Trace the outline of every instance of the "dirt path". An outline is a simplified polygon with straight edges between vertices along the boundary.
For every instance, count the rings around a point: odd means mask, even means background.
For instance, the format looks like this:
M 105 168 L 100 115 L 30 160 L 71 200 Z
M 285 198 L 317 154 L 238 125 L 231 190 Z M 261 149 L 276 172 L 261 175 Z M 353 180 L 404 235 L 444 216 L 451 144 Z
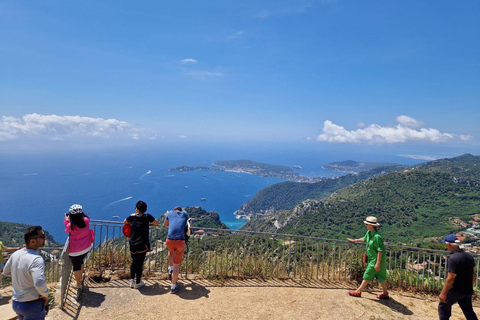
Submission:
M 115 280 L 105 284 L 88 283 L 89 289 L 83 293 L 79 305 L 72 300 L 67 303 L 66 311 L 55 309 L 50 312 L 48 319 L 133 319 L 137 320 L 144 319 L 236 319 L 363 319 L 437 319 L 437 301 L 432 297 L 421 297 L 392 291 L 390 300 L 379 301 L 374 295 L 379 292 L 364 293 L 362 298 L 352 298 L 347 295 L 347 290 L 355 288 L 352 286 L 333 283 L 320 282 L 270 281 L 231 281 L 223 283 L 201 280 L 183 280 L 184 288 L 177 294 L 170 294 L 168 280 L 148 280 L 146 286 L 138 290 L 128 288 L 128 280 Z M 452 319 L 464 319 L 459 306 L 454 306 Z M 475 309 L 480 316 L 480 304 Z

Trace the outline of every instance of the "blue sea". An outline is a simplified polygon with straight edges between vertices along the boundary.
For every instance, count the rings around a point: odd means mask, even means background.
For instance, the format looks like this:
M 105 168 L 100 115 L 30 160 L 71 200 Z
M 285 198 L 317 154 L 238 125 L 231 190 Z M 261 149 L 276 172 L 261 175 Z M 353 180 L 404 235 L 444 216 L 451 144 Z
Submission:
M 400 162 L 401 158 L 391 157 L 387 159 L 373 155 L 351 154 L 304 148 L 297 146 L 227 146 L 222 147 L 190 145 L 180 146 L 165 145 L 157 148 L 139 148 L 54 152 L 15 154 L 0 154 L 0 221 L 16 222 L 41 225 L 53 235 L 56 241 L 63 243 L 66 239 L 62 221 L 71 204 L 79 203 L 92 219 L 107 220 L 116 220 L 121 221 L 132 212 L 137 201 L 142 200 L 148 204 L 148 212 L 157 217 L 176 206 L 200 206 L 205 210 L 218 212 L 222 221 L 235 230 L 246 222 L 235 218 L 234 212 L 263 188 L 281 181 L 281 179 L 261 177 L 248 174 L 210 171 L 199 171 L 177 172 L 168 170 L 178 166 L 210 166 L 214 161 L 248 159 L 266 163 L 290 166 L 299 165 L 303 169 L 295 171 L 308 176 L 334 176 L 339 174 L 321 169 L 322 165 L 332 161 L 341 161 L 351 159 L 361 161 L 381 161 Z

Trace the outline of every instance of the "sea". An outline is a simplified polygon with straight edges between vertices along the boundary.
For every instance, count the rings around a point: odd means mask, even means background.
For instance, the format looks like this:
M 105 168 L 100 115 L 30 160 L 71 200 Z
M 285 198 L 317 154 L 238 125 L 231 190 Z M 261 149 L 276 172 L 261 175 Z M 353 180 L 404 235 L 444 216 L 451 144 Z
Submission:
M 341 174 L 322 169 L 322 165 L 334 161 L 349 160 L 406 163 L 406 159 L 394 156 L 386 157 L 373 154 L 341 153 L 336 150 L 320 150 L 293 145 L 289 146 L 282 144 L 263 146 L 242 145 L 238 146 L 225 145 L 221 146 L 187 144 L 183 145 L 163 145 L 156 147 L 109 148 L 93 150 L 56 150 L 45 152 L 0 154 L 0 221 L 15 222 L 40 225 L 51 233 L 57 242 L 63 243 L 67 237 L 63 229 L 64 215 L 72 204 L 81 204 L 91 219 L 121 221 L 134 211 L 135 203 L 140 199 L 147 203 L 149 213 L 157 217 L 177 206 L 200 206 L 205 210 L 218 212 L 222 221 L 230 228 L 238 230 L 246 221 L 236 218 L 234 212 L 260 190 L 283 180 L 271 177 L 259 177 L 251 174 L 200 170 L 181 172 L 168 170 L 180 166 L 211 166 L 214 161 L 247 159 L 272 164 L 302 167 L 294 170 L 302 175 L 332 177 Z

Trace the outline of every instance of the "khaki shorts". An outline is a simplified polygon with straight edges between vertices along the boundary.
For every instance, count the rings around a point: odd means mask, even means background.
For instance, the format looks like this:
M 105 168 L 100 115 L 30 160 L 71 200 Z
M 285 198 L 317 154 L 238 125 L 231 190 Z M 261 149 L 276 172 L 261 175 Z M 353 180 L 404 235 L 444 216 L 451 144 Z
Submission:
M 171 255 L 172 253 L 173 255 L 173 263 L 177 265 L 181 264 L 185 247 L 185 240 L 175 240 L 167 239 L 166 241 L 166 245 Z

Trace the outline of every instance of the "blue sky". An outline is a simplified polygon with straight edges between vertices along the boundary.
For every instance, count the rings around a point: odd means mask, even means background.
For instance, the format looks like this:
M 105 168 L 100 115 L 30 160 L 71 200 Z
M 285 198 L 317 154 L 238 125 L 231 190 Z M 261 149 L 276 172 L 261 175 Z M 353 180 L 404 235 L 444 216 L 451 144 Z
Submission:
M 182 140 L 192 143 L 236 143 L 243 141 L 310 143 L 312 148 L 331 146 L 355 149 L 369 148 L 391 152 L 424 156 L 443 154 L 480 153 L 480 2 L 472 0 L 458 1 L 247 1 L 34 1 L 0 1 L 0 145 L 21 152 L 23 146 L 33 143 L 37 147 L 76 143 L 85 145 L 140 144 L 152 145 Z

